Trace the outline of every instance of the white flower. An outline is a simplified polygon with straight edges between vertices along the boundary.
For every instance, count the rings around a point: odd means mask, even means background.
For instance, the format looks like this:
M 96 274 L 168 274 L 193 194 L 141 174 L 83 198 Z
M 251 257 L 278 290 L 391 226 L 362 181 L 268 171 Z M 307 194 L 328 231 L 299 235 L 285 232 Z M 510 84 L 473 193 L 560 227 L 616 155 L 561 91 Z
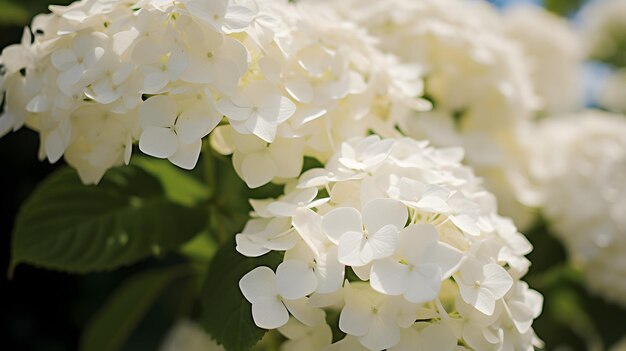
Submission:
M 246 228 L 260 227 L 248 242 L 256 241 L 245 254 L 265 254 L 273 244 L 276 251 L 286 251 L 274 277 L 270 271 L 275 293 L 289 307 L 290 301 L 308 301 L 311 305 L 328 310 L 341 309 L 339 328 L 349 336 L 327 348 L 333 350 L 429 349 L 453 350 L 460 340 L 477 350 L 499 349 L 514 342 L 520 350 L 539 343 L 530 326 L 541 310 L 541 297 L 520 280 L 527 270 L 529 262 L 523 256 L 532 248 L 510 221 L 497 215 L 495 201 L 480 185 L 481 180 L 459 163 L 462 153 L 459 149 L 434 149 L 426 143 L 409 139 L 382 139 L 372 136 L 345 142 L 329 160 L 324 169 L 310 169 L 298 181 L 287 183 L 284 195 L 276 199 L 254 200 L 252 218 Z M 244 234 L 239 235 L 237 250 L 241 251 Z M 267 225 L 271 220 L 282 225 L 271 228 Z M 272 242 L 288 236 L 289 240 Z
M 269 143 L 253 135 L 247 134 L 241 134 L 235 131 L 229 126 L 217 127 L 213 134 L 212 145 L 225 154 L 233 153 L 233 165 L 237 173 L 246 183 L 251 188 L 257 188 L 270 182 L 297 177 L 302 168 L 303 160 L 302 156 L 304 145 L 302 140 L 297 138 L 277 138 L 273 143 Z
M 543 197 L 542 212 L 555 234 L 562 240 L 570 259 L 582 268 L 587 281 L 594 292 L 620 303 L 626 303 L 625 286 L 622 278 L 626 271 L 621 252 L 626 245 L 626 218 L 623 214 L 626 208 L 626 122 L 625 116 L 590 110 L 579 114 L 558 116 L 544 120 L 537 124 L 529 141 L 533 151 L 532 171 Z
M 298 242 L 297 234 L 293 229 L 288 218 L 274 218 L 270 219 L 262 218 L 257 218 L 247 222 L 242 232 L 235 236 L 237 246 L 236 247 L 237 251 L 246 256 L 251 257 L 257 257 L 265 254 L 273 250 L 283 251 L 293 248 Z
M 79 82 L 87 70 L 92 69 L 102 61 L 105 57 L 108 49 L 106 46 L 108 39 L 103 33 L 96 33 L 80 35 L 73 40 L 70 48 L 61 49 L 52 53 L 51 59 L 52 65 L 61 72 L 58 77 L 57 82 L 59 89 L 65 89 Z
M 330 239 L 338 245 L 338 258 L 341 263 L 352 266 L 362 266 L 376 260 L 388 257 L 394 253 L 398 244 L 398 232 L 403 228 L 408 218 L 407 208 L 399 202 L 389 199 L 378 199 L 370 202 L 363 207 L 363 215 L 356 209 L 347 207 L 334 209 L 323 217 L 323 226 Z
M 227 33 L 238 32 L 245 30 L 252 20 L 255 14 L 254 10 L 241 4 L 233 4 L 232 1 L 226 0 L 205 1 L 201 0 L 182 0 L 182 2 L 191 14 L 210 26 L 214 30 L 218 32 L 223 31 Z
M 201 84 L 209 84 L 222 92 L 226 94 L 232 94 L 236 91 L 239 80 L 246 71 L 248 67 L 247 60 L 247 50 L 238 40 L 212 31 L 199 26 L 190 26 L 189 31 L 196 31 L 196 33 L 186 33 L 190 37 L 184 52 L 182 54 L 187 63 L 185 71 L 181 74 L 180 79 L 186 82 Z
M 400 232 L 400 237 L 397 253 L 391 258 L 374 262 L 371 272 L 370 283 L 375 290 L 391 295 L 403 295 L 409 302 L 420 303 L 434 300 L 439 294 L 442 280 L 447 279 L 456 271 L 461 261 L 462 254 L 459 250 L 438 241 L 438 235 L 435 227 L 429 224 L 412 224 Z
M 304 208 L 308 208 L 308 209 L 320 206 L 329 200 L 329 198 L 316 199 L 319 191 L 315 188 L 307 188 L 305 189 L 298 189 L 293 191 L 274 200 L 259 200 L 251 199 L 250 202 L 255 212 L 255 214 L 261 217 L 272 217 L 274 216 L 295 217 L 297 209 Z
M 300 298 L 315 292 L 322 294 L 334 293 L 341 288 L 344 279 L 345 267 L 338 259 L 338 249 L 325 235 L 322 226 L 320 216 L 310 210 L 300 208 L 293 218 L 293 226 L 300 235 L 303 241 L 285 253 L 285 259 L 279 266 L 276 273 L 279 286 L 283 287 L 285 297 L 293 299 Z
M 280 333 L 284 335 L 288 340 L 281 345 L 281 350 L 288 351 L 318 351 L 331 344 L 332 340 L 332 332 L 330 326 L 325 323 L 321 323 L 317 326 L 311 327 L 305 325 L 292 318 L 288 322 L 288 323 L 278 329 Z
M 255 322 L 259 327 L 267 329 L 276 329 L 286 324 L 289 319 L 289 312 L 301 322 L 307 325 L 313 326 L 323 322 L 324 318 L 324 312 L 308 305 L 306 299 L 292 300 L 284 299 L 279 290 L 274 272 L 266 266 L 258 267 L 241 278 L 239 285 L 244 296 L 252 305 L 252 315 Z
M 494 313 L 496 301 L 504 297 L 513 284 L 513 280 L 509 274 L 500 266 L 494 263 L 490 263 L 484 264 L 475 259 L 469 258 L 462 266 L 455 280 L 459 286 L 461 296 L 465 302 L 472 305 L 479 311 L 487 315 L 491 315 Z
M 226 98 L 218 101 L 217 106 L 218 110 L 229 119 L 233 128 L 238 132 L 242 134 L 253 134 L 269 143 L 273 142 L 275 138 L 278 125 L 285 121 L 292 116 L 296 109 L 296 107 L 291 100 L 283 96 L 273 87 L 268 84 L 259 82 L 248 85 L 245 90 L 230 98 Z
M 198 159 L 202 145 L 201 139 L 212 131 L 221 119 L 212 107 L 210 101 L 203 95 L 192 98 L 193 102 L 189 105 L 181 105 L 172 97 L 164 95 L 159 95 L 150 98 L 141 105 L 139 113 L 140 122 L 143 129 L 139 142 L 139 146 L 142 152 L 155 157 L 168 159 L 181 168 L 190 169 L 194 168 Z
M 361 344 L 372 350 L 381 350 L 389 348 L 397 344 L 400 338 L 400 328 L 397 324 L 396 319 L 397 310 L 389 297 L 369 289 L 362 283 L 348 284 L 345 294 L 345 306 L 342 310 L 339 321 L 339 326 L 341 330 L 351 335 L 357 336 Z

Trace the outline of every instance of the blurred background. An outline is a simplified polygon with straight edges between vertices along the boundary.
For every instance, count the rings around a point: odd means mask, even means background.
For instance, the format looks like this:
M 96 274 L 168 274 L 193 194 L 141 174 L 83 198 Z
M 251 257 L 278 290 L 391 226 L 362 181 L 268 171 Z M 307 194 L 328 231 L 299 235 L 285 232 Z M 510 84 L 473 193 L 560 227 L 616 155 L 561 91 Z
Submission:
M 80 332 L 107 298 L 127 277 L 146 268 L 168 264 L 167 260 L 177 260 L 175 256 L 162 260 L 151 259 L 135 266 L 113 272 L 77 276 L 43 270 L 23 265 L 18 267 L 12 280 L 0 278 L 0 289 L 4 297 L 0 303 L 0 339 L 3 343 L 2 349 L 11 351 L 34 350 L 59 351 L 77 349 Z M 533 263 L 528 279 L 530 285 L 544 294 L 546 301 L 543 314 L 534 324 L 536 332 L 546 343 L 546 350 L 595 350 L 608 349 L 626 335 L 626 310 L 589 295 L 581 284 L 581 279 L 576 272 L 568 268 L 564 248 L 554 239 L 545 233 L 544 226 L 540 224 L 527 235 L 536 248 L 529 258 Z M 0 139 L 0 220 L 2 271 L 7 272 L 10 248 L 10 236 L 14 219 L 20 205 L 41 179 L 59 166 L 37 161 L 38 138 L 35 132 L 24 128 Z M 0 0 L 0 48 L 19 41 L 23 28 L 35 14 L 46 11 L 49 0 Z M 126 350 L 154 350 L 173 321 L 167 303 L 177 291 L 170 291 L 162 298 L 164 303 L 157 303 L 126 346 Z M 580 0 L 490 0 L 495 5 L 502 9 L 517 3 L 535 3 L 571 20 L 575 24 L 579 21 L 578 14 L 588 1 Z M 598 61 L 586 64 L 585 84 L 589 106 L 597 106 L 597 92 L 614 69 L 609 63 Z M 54 4 L 69 4 L 68 0 L 55 0 Z

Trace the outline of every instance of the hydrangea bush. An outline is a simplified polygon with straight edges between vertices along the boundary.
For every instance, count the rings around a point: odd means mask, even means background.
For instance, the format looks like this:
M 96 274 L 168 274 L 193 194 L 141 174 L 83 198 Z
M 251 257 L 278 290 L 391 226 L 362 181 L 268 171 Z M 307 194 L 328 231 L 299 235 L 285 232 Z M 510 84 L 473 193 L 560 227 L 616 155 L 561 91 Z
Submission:
M 292 350 L 533 350 L 544 346 L 532 326 L 543 310 L 543 296 L 525 282 L 533 246 L 517 228 L 531 228 L 540 213 L 564 242 L 573 261 L 582 267 L 591 288 L 623 303 L 624 287 L 613 288 L 624 272 L 623 177 L 626 133 L 621 118 L 590 111 L 586 117 L 551 117 L 556 112 L 572 112 L 582 106 L 577 77 L 582 62 L 582 45 L 567 24 L 543 12 L 525 9 L 501 13 L 485 3 L 460 0 L 319 1 L 253 0 L 79 0 L 68 6 L 50 6 L 50 13 L 36 16 L 18 44 L 4 48 L 0 57 L 0 137 L 25 126 L 39 134 L 39 159 L 70 166 L 60 167 L 31 194 L 16 219 L 9 276 L 23 263 L 70 273 L 103 272 L 131 265 L 147 258 L 175 257 L 154 270 L 142 271 L 124 284 L 85 329 L 80 350 L 119 350 L 152 304 L 171 287 L 179 288 L 184 319 L 169 334 L 161 349 Z M 131 309 L 134 316 L 118 326 L 114 313 Z M 557 88 L 570 78 L 567 89 Z

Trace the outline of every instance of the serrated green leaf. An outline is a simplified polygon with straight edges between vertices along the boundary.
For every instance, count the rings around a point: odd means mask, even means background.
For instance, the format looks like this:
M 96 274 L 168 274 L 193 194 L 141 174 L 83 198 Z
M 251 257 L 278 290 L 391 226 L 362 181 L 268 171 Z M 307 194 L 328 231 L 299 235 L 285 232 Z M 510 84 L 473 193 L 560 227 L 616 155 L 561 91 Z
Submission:
M 239 280 L 247 273 L 258 266 L 265 265 L 274 269 L 280 262 L 280 254 L 274 252 L 258 258 L 252 258 L 244 257 L 236 251 L 234 242 L 228 241 L 217 253 L 213 259 L 205 283 L 203 297 L 203 325 L 216 341 L 223 345 L 227 351 L 247 351 L 261 339 L 267 331 L 256 326 L 252 318 L 250 303 L 245 299 L 239 289 Z
M 155 303 L 166 287 L 191 272 L 189 267 L 168 268 L 144 272 L 132 277 L 113 293 L 88 324 L 80 338 L 79 351 L 113 351 L 118 350 L 123 346 L 154 303 Z
M 139 261 L 152 255 L 159 255 L 175 249 L 201 231 L 206 225 L 208 217 L 204 210 L 182 206 L 167 199 L 161 185 L 157 179 L 138 167 L 128 166 L 110 170 L 98 186 L 86 186 L 81 183 L 75 171 L 68 168 L 62 168 L 40 184 L 22 207 L 17 217 L 12 246 L 12 267 L 22 263 L 75 273 L 110 270 Z

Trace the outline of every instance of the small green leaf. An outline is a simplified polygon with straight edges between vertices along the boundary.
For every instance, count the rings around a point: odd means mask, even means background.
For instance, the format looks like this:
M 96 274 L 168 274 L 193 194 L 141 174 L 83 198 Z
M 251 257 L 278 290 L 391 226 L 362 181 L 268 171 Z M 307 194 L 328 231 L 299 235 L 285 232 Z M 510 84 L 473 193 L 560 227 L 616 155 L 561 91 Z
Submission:
M 167 199 L 161 185 L 157 179 L 138 167 L 128 166 L 110 170 L 98 186 L 86 186 L 81 183 L 75 171 L 68 168 L 62 168 L 40 184 L 22 207 L 17 217 L 12 246 L 12 269 L 21 262 L 47 268 L 76 273 L 111 270 L 154 255 L 160 255 L 175 249 L 201 231 L 206 225 L 208 217 L 205 210 L 183 206 Z
M 263 265 L 275 268 L 280 261 L 280 254 L 274 252 L 258 258 L 252 258 L 244 257 L 235 250 L 235 245 L 233 241 L 228 241 L 217 253 L 213 259 L 205 283 L 203 297 L 203 323 L 205 328 L 213 337 L 217 341 L 230 351 L 247 351 L 265 335 L 266 330 L 257 327 L 252 318 L 250 303 L 245 299 L 239 289 L 239 280 L 247 273 L 256 267 Z
M 563 16 L 570 16 L 575 12 L 583 5 L 584 1 L 582 0 L 545 0 L 545 7 L 550 11 L 558 15 Z
M 191 272 L 190 267 L 184 266 L 164 270 L 160 269 L 141 273 L 131 278 L 115 291 L 87 325 L 80 340 L 79 351 L 113 351 L 121 349 L 151 307 L 157 300 L 167 286 Z
M 167 198 L 175 202 L 183 205 L 190 206 L 207 200 L 209 195 L 209 188 L 198 179 L 194 177 L 189 171 L 185 171 L 173 165 L 169 161 L 159 159 L 143 157 L 134 157 L 132 163 L 146 171 L 159 180 L 163 187 Z

